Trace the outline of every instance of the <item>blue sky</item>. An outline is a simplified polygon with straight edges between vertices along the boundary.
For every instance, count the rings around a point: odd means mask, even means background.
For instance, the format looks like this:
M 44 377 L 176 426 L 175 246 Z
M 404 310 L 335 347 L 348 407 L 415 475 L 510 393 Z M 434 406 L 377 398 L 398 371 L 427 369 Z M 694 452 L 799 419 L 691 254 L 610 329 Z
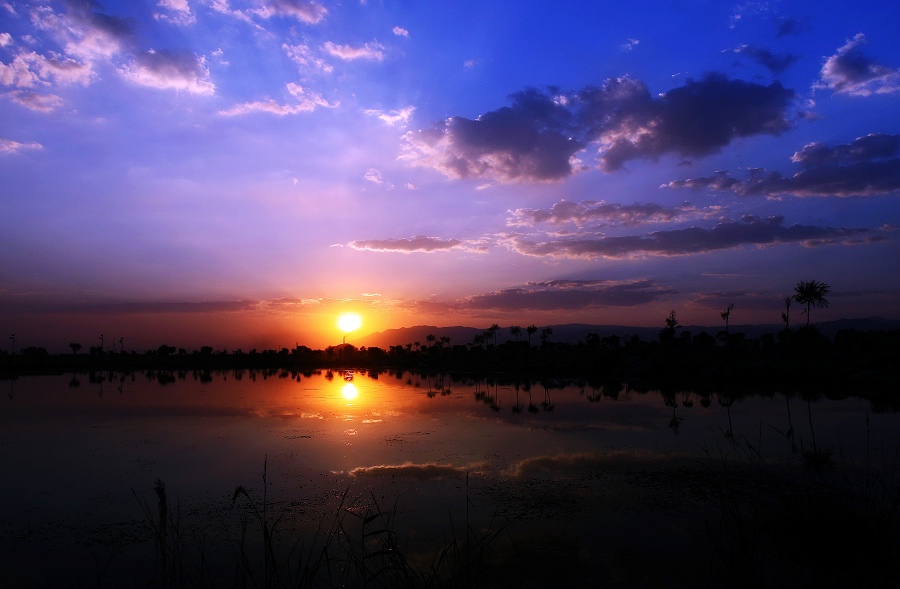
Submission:
M 362 332 L 422 324 L 475 326 L 580 322 L 661 326 L 672 309 L 683 323 L 718 324 L 721 311 L 734 302 L 731 323 L 778 323 L 784 299 L 800 279 L 830 283 L 830 309 L 815 312 L 814 320 L 880 315 L 900 319 L 900 275 L 897 271 L 900 181 L 900 5 L 881 2 L 635 2 L 615 9 L 599 2 L 318 2 L 302 0 L 163 0 L 142 2 L 0 2 L 0 225 L 0 324 L 23 345 L 93 344 L 100 333 L 137 350 L 160 345 L 258 347 L 335 344 L 337 313 L 356 310 L 366 318 Z

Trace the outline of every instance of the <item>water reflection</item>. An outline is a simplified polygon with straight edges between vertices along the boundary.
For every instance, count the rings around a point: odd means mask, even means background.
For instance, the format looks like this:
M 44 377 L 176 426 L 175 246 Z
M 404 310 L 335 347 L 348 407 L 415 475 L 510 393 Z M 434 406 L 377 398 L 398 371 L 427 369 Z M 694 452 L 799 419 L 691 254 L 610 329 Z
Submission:
M 355 384 L 351 382 L 348 382 L 342 386 L 341 391 L 341 395 L 345 400 L 350 401 L 355 400 L 358 395 L 358 391 Z
M 475 499 L 492 512 L 496 502 L 537 510 L 533 517 L 557 516 L 565 505 L 580 516 L 584 509 L 576 500 L 596 500 L 591 509 L 607 504 L 611 490 L 631 491 L 610 473 L 650 468 L 695 468 L 709 463 L 711 453 L 732 456 L 751 447 L 773 465 L 802 464 L 801 452 L 835 448 L 844 477 L 854 465 L 873 463 L 872 448 L 895 448 L 900 430 L 900 413 L 873 414 L 869 402 L 849 395 L 841 399 L 780 394 L 736 395 L 725 392 L 644 390 L 629 383 L 599 380 L 573 381 L 399 372 L 382 379 L 376 371 L 295 372 L 269 371 L 106 373 L 19 378 L 0 408 L 0 462 L 8 473 L 32 473 L 0 488 L 0 520 L 13 529 L 43 530 L 48 542 L 90 527 L 107 530 L 135 520 L 133 489 L 140 493 L 161 478 L 191 512 L 217 522 L 215 510 L 227 507 L 235 485 L 258 485 L 261 464 L 268 464 L 270 497 L 285 511 L 285 529 L 291 516 L 307 522 L 343 493 L 399 499 L 419 523 Z M 473 477 L 473 491 L 465 488 L 467 474 Z

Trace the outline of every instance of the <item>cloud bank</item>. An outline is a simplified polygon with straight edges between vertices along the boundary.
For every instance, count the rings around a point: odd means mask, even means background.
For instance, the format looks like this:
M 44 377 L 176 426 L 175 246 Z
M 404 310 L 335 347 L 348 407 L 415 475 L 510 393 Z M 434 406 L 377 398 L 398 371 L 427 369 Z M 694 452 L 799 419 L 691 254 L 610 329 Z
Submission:
M 474 120 L 456 115 L 430 128 L 408 133 L 405 159 L 415 164 L 432 167 L 451 178 L 488 178 L 503 182 L 558 181 L 585 167 L 575 155 L 591 147 L 596 147 L 601 169 L 607 172 L 619 170 L 629 161 L 640 159 L 655 160 L 664 155 L 699 157 L 715 153 L 736 139 L 759 134 L 778 134 L 790 127 L 787 111 L 795 93 L 776 82 L 767 86 L 727 78 L 719 74 L 711 74 L 698 81 L 692 80 L 655 98 L 642 82 L 628 77 L 607 80 L 602 86 L 585 88 L 577 92 L 563 93 L 553 87 L 547 90 L 527 89 L 511 96 L 512 105 L 483 114 Z
M 709 189 L 719 191 L 731 191 L 744 196 L 764 196 L 791 195 L 800 197 L 821 196 L 832 196 L 841 197 L 886 195 L 900 190 L 900 135 L 874 133 L 856 139 L 850 143 L 831 147 L 821 142 L 810 143 L 794 154 L 791 161 L 802 168 L 792 176 L 784 176 L 776 171 L 769 172 L 760 168 L 750 169 L 747 179 L 739 180 L 723 170 L 711 176 L 673 181 L 663 186 L 671 188 Z
M 653 256 L 677 256 L 703 253 L 746 246 L 766 246 L 796 243 L 809 246 L 837 243 L 860 243 L 883 239 L 864 228 L 840 228 L 800 225 L 784 226 L 782 215 L 763 218 L 748 215 L 737 221 L 725 219 L 710 229 L 699 227 L 658 231 L 642 235 L 622 236 L 589 236 L 560 239 L 535 240 L 526 236 L 514 235 L 505 239 L 505 245 L 520 254 L 530 256 L 577 259 L 622 258 Z

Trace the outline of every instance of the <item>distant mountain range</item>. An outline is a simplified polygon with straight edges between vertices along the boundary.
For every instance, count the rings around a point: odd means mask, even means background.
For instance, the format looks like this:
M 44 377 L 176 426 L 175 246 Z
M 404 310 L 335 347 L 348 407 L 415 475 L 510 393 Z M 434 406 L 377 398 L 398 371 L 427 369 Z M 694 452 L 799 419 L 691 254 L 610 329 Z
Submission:
M 444 327 L 422 325 L 412 327 L 392 329 L 374 333 L 355 339 L 348 338 L 348 343 L 358 347 L 378 347 L 387 349 L 391 346 L 418 342 L 423 345 L 427 344 L 427 337 L 430 333 L 437 338 L 450 337 L 450 345 L 470 344 L 477 335 L 484 333 L 487 327 L 480 328 L 460 326 Z M 540 330 L 547 327 L 552 329 L 551 341 L 564 342 L 573 344 L 583 340 L 590 333 L 595 333 L 602 337 L 617 335 L 624 338 L 637 335 L 644 341 L 656 340 L 662 326 L 652 327 L 577 324 L 539 325 Z M 900 320 L 885 319 L 880 317 L 870 317 L 820 322 L 815 324 L 821 333 L 829 337 L 844 329 L 854 329 L 862 331 L 900 329 Z M 767 333 L 776 333 L 784 327 L 779 324 L 758 325 L 729 325 L 730 333 L 743 332 L 748 338 L 755 338 Z M 695 335 L 704 331 L 713 336 L 723 330 L 724 325 L 708 326 L 686 325 L 680 327 L 679 331 L 689 331 Z M 514 340 L 507 326 L 502 326 L 496 337 L 498 343 Z M 540 343 L 540 331 L 531 336 L 531 342 L 534 346 Z M 523 325 L 523 331 L 519 341 L 529 341 Z M 803 325 L 799 322 L 796 327 Z

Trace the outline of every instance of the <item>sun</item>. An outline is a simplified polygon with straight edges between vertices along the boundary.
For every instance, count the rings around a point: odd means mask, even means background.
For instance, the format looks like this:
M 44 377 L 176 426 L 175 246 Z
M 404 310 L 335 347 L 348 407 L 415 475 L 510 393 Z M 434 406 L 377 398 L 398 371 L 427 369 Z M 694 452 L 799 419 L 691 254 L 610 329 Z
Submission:
M 356 313 L 343 313 L 338 318 L 337 324 L 340 330 L 346 333 L 348 333 L 358 330 L 362 325 L 362 317 Z

